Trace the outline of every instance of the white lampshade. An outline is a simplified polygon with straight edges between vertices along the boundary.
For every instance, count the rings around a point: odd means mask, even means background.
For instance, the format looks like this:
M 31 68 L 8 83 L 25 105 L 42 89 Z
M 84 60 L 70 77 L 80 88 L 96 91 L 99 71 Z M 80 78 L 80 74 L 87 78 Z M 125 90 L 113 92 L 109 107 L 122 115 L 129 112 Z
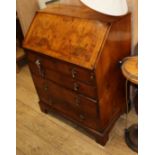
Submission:
M 94 10 L 104 14 L 115 16 L 120 16 L 124 15 L 128 12 L 128 8 L 126 0 L 81 0 L 81 2 L 82 2 L 87 6 Z

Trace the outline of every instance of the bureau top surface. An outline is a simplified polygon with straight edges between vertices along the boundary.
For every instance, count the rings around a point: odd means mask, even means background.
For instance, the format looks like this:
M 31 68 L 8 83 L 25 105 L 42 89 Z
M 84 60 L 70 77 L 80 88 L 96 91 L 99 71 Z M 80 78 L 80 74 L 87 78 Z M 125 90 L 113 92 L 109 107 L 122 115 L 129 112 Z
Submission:
M 32 51 L 41 53 L 57 59 L 65 61 L 88 69 L 93 69 L 102 44 L 104 41 L 108 28 L 108 24 L 97 20 L 86 19 L 77 17 L 73 17 L 64 15 L 60 15 L 46 12 L 37 12 L 26 36 L 23 44 L 24 48 L 28 49 Z

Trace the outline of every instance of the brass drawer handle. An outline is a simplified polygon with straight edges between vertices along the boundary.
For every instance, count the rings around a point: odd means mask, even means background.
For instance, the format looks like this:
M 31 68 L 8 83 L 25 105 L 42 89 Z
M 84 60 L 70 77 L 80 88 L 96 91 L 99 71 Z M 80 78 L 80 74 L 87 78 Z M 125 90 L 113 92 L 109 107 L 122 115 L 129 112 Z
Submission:
M 72 78 L 76 78 L 77 74 L 76 68 L 73 68 L 71 72 L 72 74 Z
M 80 114 L 79 116 L 81 120 L 85 120 L 85 119 L 84 115 Z
M 80 89 L 80 85 L 78 83 L 74 83 L 74 86 L 73 87 L 74 91 L 78 91 Z
M 35 61 L 35 65 L 36 64 L 39 71 L 40 76 L 44 77 L 44 73 L 42 67 L 41 68 L 41 63 L 40 59 L 38 59 Z

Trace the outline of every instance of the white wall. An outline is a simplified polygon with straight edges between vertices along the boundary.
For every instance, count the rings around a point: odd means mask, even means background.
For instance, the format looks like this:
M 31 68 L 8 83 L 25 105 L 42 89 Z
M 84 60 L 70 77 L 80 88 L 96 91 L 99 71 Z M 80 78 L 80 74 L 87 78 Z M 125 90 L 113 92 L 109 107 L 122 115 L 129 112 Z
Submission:
M 133 26 L 132 24 L 133 30 L 133 35 L 132 33 L 133 40 L 132 41 L 134 46 L 137 44 L 138 40 L 138 0 L 127 0 L 128 2 L 129 10 L 132 11 L 133 15 L 133 23 L 132 21 Z
M 16 0 L 16 8 L 19 19 L 21 24 L 22 30 L 24 34 L 25 35 L 32 20 L 37 9 L 38 9 L 38 5 L 37 0 Z

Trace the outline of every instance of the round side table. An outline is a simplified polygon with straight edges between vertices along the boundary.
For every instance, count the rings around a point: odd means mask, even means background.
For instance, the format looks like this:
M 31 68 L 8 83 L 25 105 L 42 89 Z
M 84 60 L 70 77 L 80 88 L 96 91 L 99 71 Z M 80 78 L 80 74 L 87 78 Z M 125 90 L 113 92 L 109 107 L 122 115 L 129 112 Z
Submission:
M 126 79 L 126 95 L 127 111 L 127 116 L 128 114 L 128 99 L 129 95 L 128 93 L 128 89 L 127 89 L 129 84 L 132 84 L 136 86 L 137 88 L 138 86 L 138 57 L 136 56 L 131 57 L 125 58 L 121 67 L 122 72 L 124 76 Z M 125 129 L 125 139 L 127 144 L 133 151 L 138 152 L 138 124 L 135 124 L 130 127 Z M 138 113 L 138 102 L 136 102 L 135 104 L 135 108 L 137 115 Z

